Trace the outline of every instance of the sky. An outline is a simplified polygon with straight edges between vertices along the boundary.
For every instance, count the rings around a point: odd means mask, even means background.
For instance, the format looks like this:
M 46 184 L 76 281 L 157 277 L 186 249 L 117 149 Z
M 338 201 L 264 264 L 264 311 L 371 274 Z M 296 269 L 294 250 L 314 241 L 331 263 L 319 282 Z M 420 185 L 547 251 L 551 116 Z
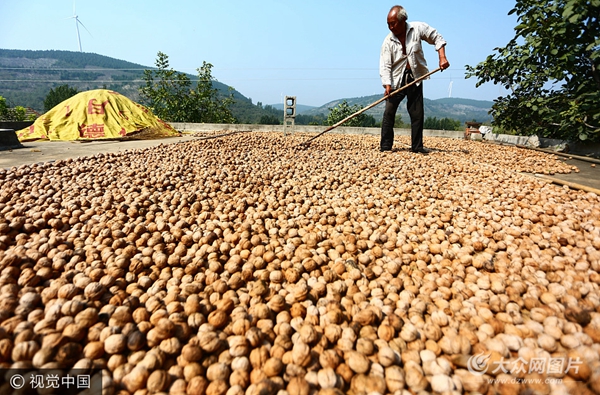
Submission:
M 424 96 L 430 100 L 450 97 L 480 100 L 492 100 L 507 93 L 500 87 L 489 83 L 476 88 L 476 78 L 465 79 L 465 65 L 475 66 L 494 53 L 494 48 L 505 46 L 513 37 L 517 19 L 508 13 L 515 5 L 515 0 L 434 0 L 426 1 L 336 0 L 264 0 L 258 1 L 236 0 L 75 0 L 0 0 L 0 14 L 3 19 L 0 49 L 79 51 L 74 13 L 85 27 L 79 29 L 82 50 L 146 66 L 154 66 L 159 51 L 168 55 L 170 67 L 178 71 L 195 74 L 204 61 L 213 64 L 212 77 L 232 87 L 256 103 L 271 104 L 282 103 L 285 96 L 295 96 L 298 105 L 320 106 L 332 100 L 383 94 L 378 69 L 381 44 L 389 32 L 386 22 L 388 11 L 395 3 L 404 6 L 408 13 L 408 20 L 425 22 L 437 29 L 447 42 L 446 53 L 451 68 L 435 74 L 424 84 Z M 430 70 L 438 68 L 438 56 L 433 47 L 425 43 L 425 54 Z

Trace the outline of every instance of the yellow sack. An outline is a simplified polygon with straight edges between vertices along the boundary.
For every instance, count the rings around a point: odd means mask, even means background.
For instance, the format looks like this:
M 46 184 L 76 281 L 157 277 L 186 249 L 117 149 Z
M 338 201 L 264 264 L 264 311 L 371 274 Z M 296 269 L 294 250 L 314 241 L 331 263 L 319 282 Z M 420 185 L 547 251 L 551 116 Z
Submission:
M 180 136 L 178 132 L 167 123 L 154 116 L 149 109 L 116 92 L 102 89 L 98 89 L 80 93 L 62 102 L 40 117 L 28 128 L 17 131 L 16 134 L 20 141 L 43 140 L 93 140 L 123 138 L 134 135 L 139 132 L 151 130 L 152 137 Z

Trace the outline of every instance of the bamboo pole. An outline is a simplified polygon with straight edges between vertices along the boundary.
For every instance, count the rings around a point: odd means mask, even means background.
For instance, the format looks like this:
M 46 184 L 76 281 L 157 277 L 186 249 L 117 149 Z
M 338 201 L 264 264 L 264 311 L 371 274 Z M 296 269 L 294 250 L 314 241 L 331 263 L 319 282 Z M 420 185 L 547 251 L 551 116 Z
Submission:
M 305 142 L 300 144 L 299 146 L 307 147 L 312 141 L 324 134 L 334 129 L 357 116 L 381 103 L 394 95 L 407 88 L 422 81 L 438 71 L 442 70 L 440 67 L 434 70 L 397 89 L 389 94 L 374 102 L 342 120 L 331 126 L 322 132 L 311 138 Z

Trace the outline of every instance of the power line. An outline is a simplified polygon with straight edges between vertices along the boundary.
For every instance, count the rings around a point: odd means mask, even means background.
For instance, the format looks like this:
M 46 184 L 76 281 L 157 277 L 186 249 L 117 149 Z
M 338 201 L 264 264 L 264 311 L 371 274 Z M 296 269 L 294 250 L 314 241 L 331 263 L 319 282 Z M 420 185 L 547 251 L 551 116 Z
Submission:
M 79 72 L 98 71 L 146 71 L 144 70 L 156 71 L 156 68 L 85 68 L 87 69 L 79 68 L 58 68 L 36 67 L 4 67 L 0 66 L 0 70 L 16 70 L 27 71 L 31 70 L 52 71 L 75 71 Z M 223 71 L 270 71 L 278 70 L 289 71 L 317 71 L 321 70 L 336 71 L 377 71 L 377 68 L 290 68 L 282 67 L 280 68 L 219 68 L 214 70 Z M 455 69 L 451 68 L 445 70 L 452 71 L 464 71 L 467 69 Z M 192 69 L 188 68 L 186 69 L 190 70 Z

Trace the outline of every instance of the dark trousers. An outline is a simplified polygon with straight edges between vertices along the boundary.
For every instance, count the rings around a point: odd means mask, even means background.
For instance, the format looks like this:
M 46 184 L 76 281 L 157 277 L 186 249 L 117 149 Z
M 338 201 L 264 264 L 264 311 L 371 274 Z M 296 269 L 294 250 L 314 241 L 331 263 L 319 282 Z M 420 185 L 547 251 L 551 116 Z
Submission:
M 423 94 L 423 83 L 413 85 L 391 97 L 387 99 L 382 121 L 381 139 L 380 146 L 380 150 L 391 150 L 393 145 L 394 137 L 394 130 L 395 118 L 398 107 L 402 100 L 407 97 L 407 108 L 411 122 L 411 150 L 415 151 L 423 148 L 423 133 L 424 117 Z M 414 81 L 413 72 L 407 71 L 404 76 L 402 86 Z

